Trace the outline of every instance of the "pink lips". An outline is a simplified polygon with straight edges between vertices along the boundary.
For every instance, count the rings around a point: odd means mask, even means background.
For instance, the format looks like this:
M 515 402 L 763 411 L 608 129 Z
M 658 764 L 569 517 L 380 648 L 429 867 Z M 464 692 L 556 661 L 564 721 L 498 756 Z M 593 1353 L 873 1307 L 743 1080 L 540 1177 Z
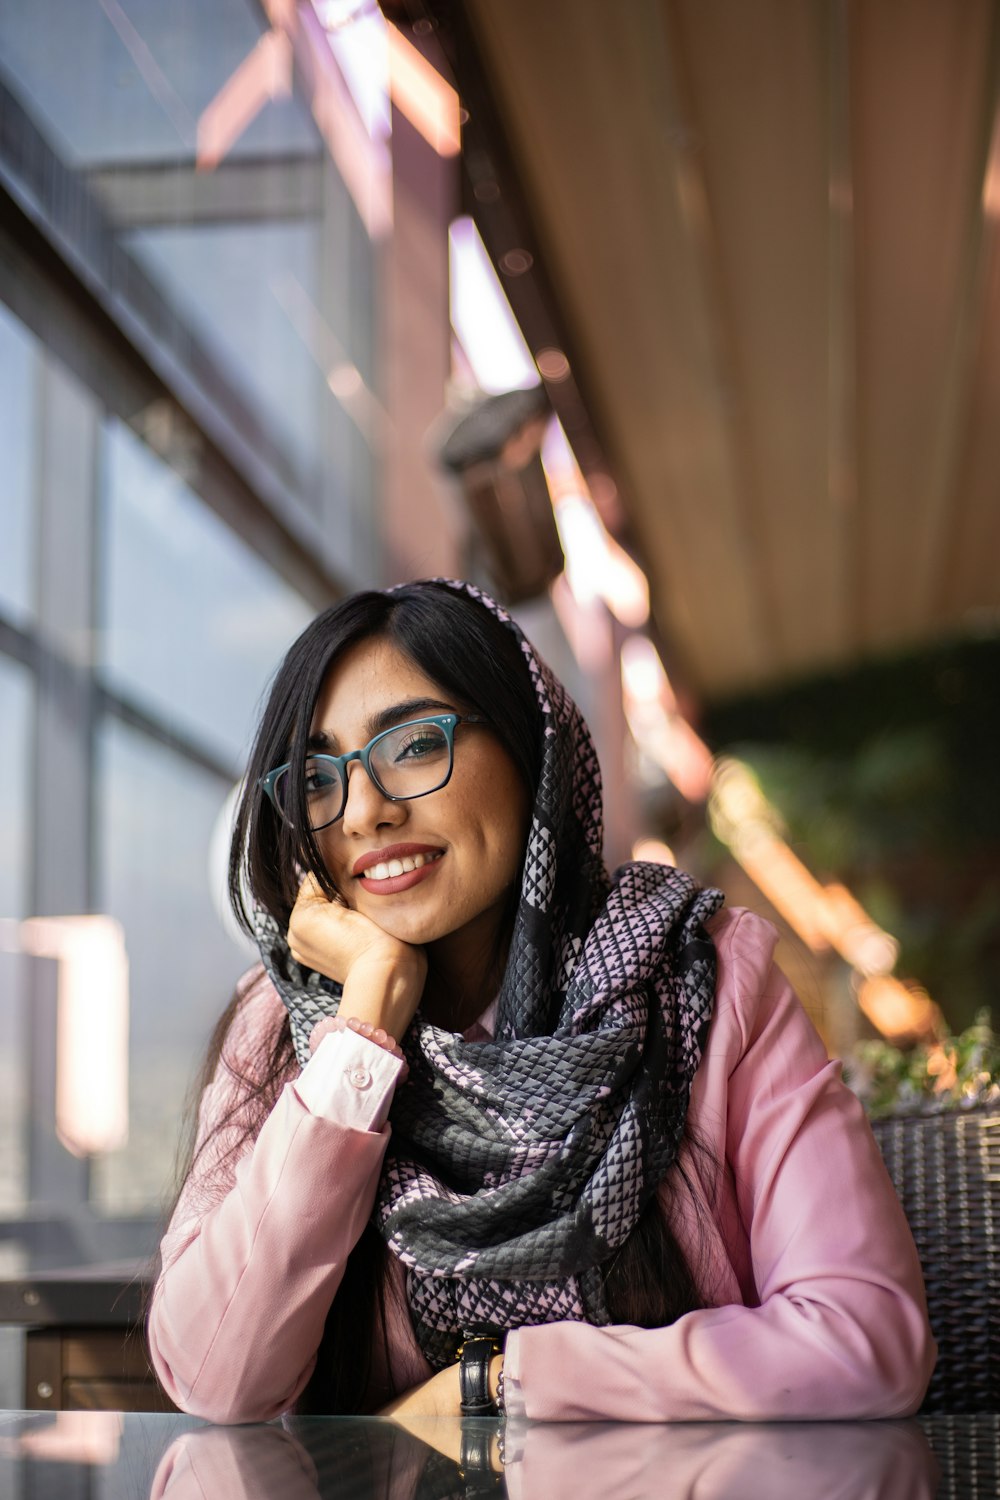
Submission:
M 354 863 L 353 873 L 364 890 L 373 894 L 386 896 L 406 891 L 431 875 L 441 860 L 444 851 L 436 847 L 413 844 L 399 844 L 372 851 L 362 856 Z M 363 872 L 391 861 L 419 856 L 436 856 L 418 868 L 380 879 L 366 878 Z

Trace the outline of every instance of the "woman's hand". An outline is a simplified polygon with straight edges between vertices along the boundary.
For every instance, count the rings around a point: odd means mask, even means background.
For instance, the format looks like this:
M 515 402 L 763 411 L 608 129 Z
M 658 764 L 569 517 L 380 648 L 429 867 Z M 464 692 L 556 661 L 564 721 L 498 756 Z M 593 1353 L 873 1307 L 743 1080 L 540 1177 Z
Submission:
M 343 985 L 341 1013 L 382 1028 L 399 1042 L 411 1021 L 422 996 L 427 970 L 425 950 L 392 937 L 366 916 L 348 907 L 340 898 L 329 900 L 313 874 L 308 874 L 303 881 L 288 923 L 288 945 L 293 959 Z

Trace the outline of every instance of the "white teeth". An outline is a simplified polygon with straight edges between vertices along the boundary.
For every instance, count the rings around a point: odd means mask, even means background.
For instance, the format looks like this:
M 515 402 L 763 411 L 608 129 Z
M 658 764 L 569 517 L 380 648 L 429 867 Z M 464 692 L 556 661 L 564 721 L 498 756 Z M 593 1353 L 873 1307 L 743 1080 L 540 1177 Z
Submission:
M 387 862 L 381 862 L 363 872 L 363 878 L 376 881 L 380 881 L 397 877 L 405 873 L 409 873 L 441 857 L 438 853 L 419 853 L 412 856 L 407 856 L 401 859 L 392 859 Z

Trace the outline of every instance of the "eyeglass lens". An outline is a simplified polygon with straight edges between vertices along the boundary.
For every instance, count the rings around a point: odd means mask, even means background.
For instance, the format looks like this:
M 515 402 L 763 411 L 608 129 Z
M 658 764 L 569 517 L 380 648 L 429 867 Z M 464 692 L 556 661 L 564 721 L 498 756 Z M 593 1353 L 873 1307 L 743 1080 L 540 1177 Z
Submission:
M 371 748 L 368 762 L 372 776 L 381 790 L 389 796 L 404 799 L 424 795 L 435 790 L 447 781 L 451 768 L 451 743 L 444 729 L 430 721 L 402 726 L 379 737 Z M 310 827 L 315 831 L 339 818 L 346 801 L 344 774 L 330 757 L 317 756 L 308 758 L 305 765 L 305 791 Z M 281 811 L 288 817 L 293 811 L 286 803 L 291 787 L 287 771 L 276 783 L 275 796 Z

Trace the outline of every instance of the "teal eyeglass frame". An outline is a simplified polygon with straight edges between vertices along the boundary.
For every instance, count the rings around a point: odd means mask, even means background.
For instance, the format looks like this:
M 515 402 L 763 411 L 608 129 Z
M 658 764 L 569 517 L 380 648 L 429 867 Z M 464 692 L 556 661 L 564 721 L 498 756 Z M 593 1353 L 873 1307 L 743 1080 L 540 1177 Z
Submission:
M 423 715 L 413 720 L 392 726 L 376 735 L 362 748 L 337 756 L 316 752 L 309 754 L 305 759 L 329 763 L 336 767 L 342 786 L 342 801 L 337 814 L 322 824 L 311 828 L 315 833 L 341 819 L 345 809 L 349 790 L 347 767 L 351 761 L 360 761 L 368 777 L 385 798 L 392 801 L 415 800 L 441 789 L 450 780 L 454 767 L 454 733 L 458 725 L 465 723 L 487 723 L 485 716 L 476 714 L 462 715 L 450 712 L 436 715 Z M 449 765 L 447 773 L 437 785 L 423 792 L 405 795 L 391 793 L 384 787 L 371 765 L 370 758 L 373 750 L 381 740 L 404 729 L 412 728 L 424 724 L 432 724 L 444 731 L 449 751 Z M 287 762 L 268 772 L 258 783 L 273 805 L 279 817 L 289 821 L 278 800 L 276 790 L 279 779 L 291 769 L 291 762 Z

